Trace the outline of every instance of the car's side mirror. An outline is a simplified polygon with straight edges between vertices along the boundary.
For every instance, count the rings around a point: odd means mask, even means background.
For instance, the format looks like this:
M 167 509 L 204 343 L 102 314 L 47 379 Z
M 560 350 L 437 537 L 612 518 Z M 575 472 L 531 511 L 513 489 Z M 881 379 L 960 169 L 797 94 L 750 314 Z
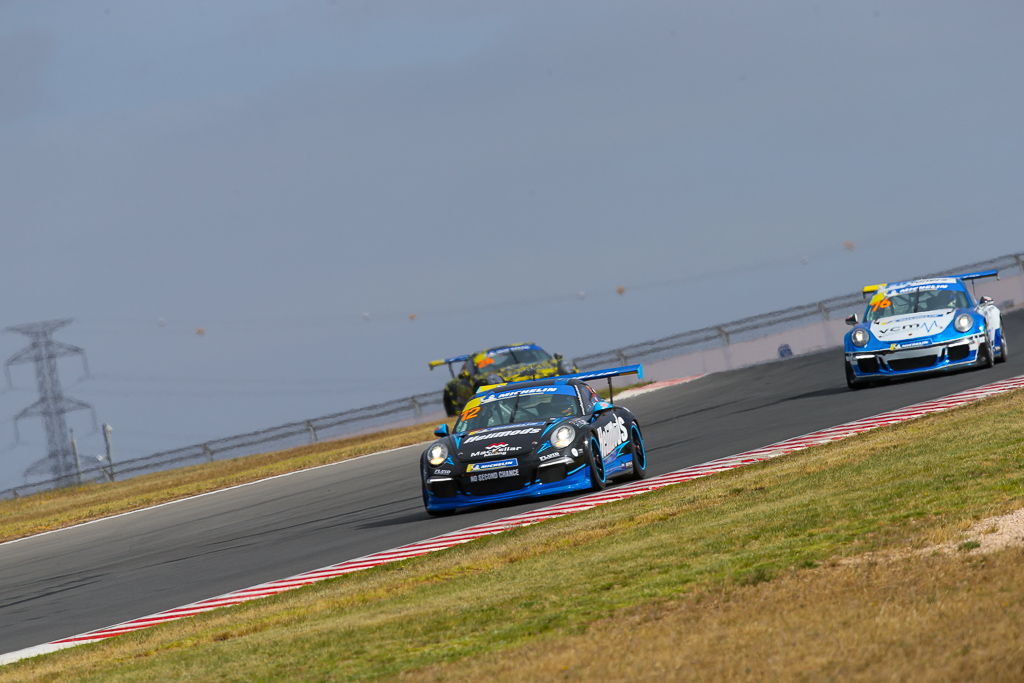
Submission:
M 980 303 L 981 305 L 992 304 L 994 300 L 992 297 L 986 296 L 982 296 L 980 299 Z
M 449 427 L 447 423 L 442 423 L 436 427 L 434 431 L 434 435 L 438 437 L 444 437 L 448 436 L 450 432 Z
M 609 410 L 613 408 L 613 404 L 607 401 L 600 400 L 595 403 L 591 410 L 592 415 L 596 415 Z
M 846 324 L 850 326 L 858 325 L 859 319 L 856 313 L 846 318 L 845 319 Z

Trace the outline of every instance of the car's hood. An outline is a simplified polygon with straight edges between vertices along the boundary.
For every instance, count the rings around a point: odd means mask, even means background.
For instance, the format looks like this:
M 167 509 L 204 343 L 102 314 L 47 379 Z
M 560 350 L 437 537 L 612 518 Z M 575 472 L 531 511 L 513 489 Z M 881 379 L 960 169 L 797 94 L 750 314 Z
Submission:
M 871 334 L 878 340 L 886 343 L 913 340 L 938 334 L 947 328 L 951 323 L 957 311 L 952 309 L 947 311 L 933 311 L 886 317 L 872 322 L 869 327 Z
M 532 422 L 507 425 L 455 435 L 456 451 L 460 459 L 469 461 L 517 455 L 532 452 L 540 443 L 543 435 L 553 423 L 549 422 Z

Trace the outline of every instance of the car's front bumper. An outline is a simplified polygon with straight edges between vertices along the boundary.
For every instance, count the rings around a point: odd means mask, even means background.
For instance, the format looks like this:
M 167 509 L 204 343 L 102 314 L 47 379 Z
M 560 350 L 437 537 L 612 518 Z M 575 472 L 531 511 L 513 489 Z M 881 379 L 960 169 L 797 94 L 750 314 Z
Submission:
M 453 486 L 453 495 L 437 495 L 430 490 L 437 485 L 425 484 L 424 491 L 426 509 L 437 511 L 494 504 L 522 498 L 532 498 L 560 494 L 589 489 L 591 485 L 589 466 L 582 464 L 568 472 L 564 478 L 544 484 L 538 479 L 514 490 L 498 493 L 475 495 L 459 491 Z
M 846 361 L 851 370 L 855 380 L 885 379 L 934 372 L 950 371 L 977 363 L 979 348 L 986 338 L 985 333 L 975 333 L 954 339 L 911 348 L 895 348 L 896 344 L 887 349 L 861 350 L 846 353 Z

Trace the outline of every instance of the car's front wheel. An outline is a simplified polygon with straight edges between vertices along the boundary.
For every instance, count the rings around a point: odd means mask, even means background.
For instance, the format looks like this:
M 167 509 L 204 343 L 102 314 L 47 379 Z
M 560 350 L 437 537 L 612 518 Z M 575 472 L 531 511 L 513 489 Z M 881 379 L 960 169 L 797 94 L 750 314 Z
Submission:
M 428 515 L 436 517 L 440 517 L 453 515 L 456 512 L 455 509 L 446 509 L 442 510 L 432 509 L 428 506 L 427 490 L 423 487 L 422 494 L 424 508 Z
M 860 390 L 865 385 L 857 381 L 849 363 L 845 363 L 845 371 L 847 387 L 851 390 Z
M 603 490 L 607 484 L 606 474 L 604 461 L 600 449 L 600 445 L 596 437 L 591 437 L 588 453 L 588 462 L 590 473 L 591 490 L 596 491 Z
M 449 418 L 457 415 L 458 411 L 453 398 L 448 391 L 445 391 L 443 397 L 443 403 L 446 414 Z
M 991 368 L 994 364 L 994 360 L 992 350 L 988 343 L 983 343 L 979 345 L 978 352 L 977 366 L 981 368 Z

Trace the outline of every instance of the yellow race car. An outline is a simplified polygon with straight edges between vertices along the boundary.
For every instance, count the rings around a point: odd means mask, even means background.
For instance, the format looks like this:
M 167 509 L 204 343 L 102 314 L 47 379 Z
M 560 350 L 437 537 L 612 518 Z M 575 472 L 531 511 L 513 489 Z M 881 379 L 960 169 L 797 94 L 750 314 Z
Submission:
M 534 343 L 523 343 L 517 345 L 494 347 L 476 353 L 457 356 L 428 362 L 431 370 L 442 365 L 447 365 L 452 377 L 444 388 L 443 402 L 447 416 L 457 416 L 465 404 L 481 386 L 509 382 L 540 379 L 575 373 L 578 368 L 566 366 L 562 354 L 551 355 Z M 456 373 L 453 366 L 462 362 L 462 368 Z

